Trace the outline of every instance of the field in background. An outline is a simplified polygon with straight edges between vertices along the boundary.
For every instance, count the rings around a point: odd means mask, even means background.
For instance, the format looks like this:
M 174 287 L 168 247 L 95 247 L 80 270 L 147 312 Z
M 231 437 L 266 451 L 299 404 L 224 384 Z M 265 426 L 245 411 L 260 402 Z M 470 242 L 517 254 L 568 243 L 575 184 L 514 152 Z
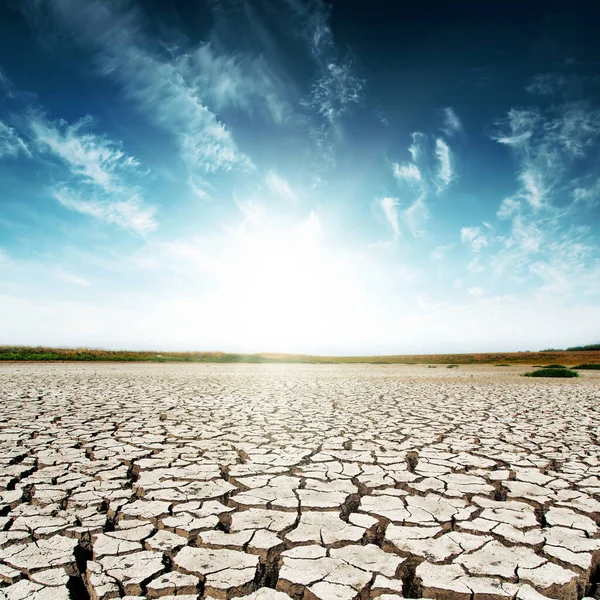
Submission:
M 348 363 L 395 364 L 481 364 L 526 365 L 545 365 L 557 363 L 569 366 L 573 366 L 585 363 L 600 363 L 600 350 L 524 352 L 504 353 L 449 354 L 377 356 L 350 356 L 342 357 L 299 355 L 275 353 L 239 354 L 220 352 L 169 352 L 147 351 L 116 351 L 81 348 L 75 349 L 36 347 L 0 346 L 0 361 L 96 361 L 119 362 L 187 362 L 236 363 L 314 363 L 319 364 Z

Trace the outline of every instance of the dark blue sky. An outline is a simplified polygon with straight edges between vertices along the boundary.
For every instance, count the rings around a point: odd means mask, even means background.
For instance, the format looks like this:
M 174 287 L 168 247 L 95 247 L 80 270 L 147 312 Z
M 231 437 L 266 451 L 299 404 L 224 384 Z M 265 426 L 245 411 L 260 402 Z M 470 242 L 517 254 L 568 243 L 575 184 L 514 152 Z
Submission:
M 233 1 L 0 0 L 0 315 L 4 343 L 307 352 L 380 353 L 532 349 L 597 341 L 600 336 L 600 267 L 598 241 L 600 186 L 600 44 L 596 41 L 600 18 L 598 2 L 423 2 L 419 3 L 281 0 Z

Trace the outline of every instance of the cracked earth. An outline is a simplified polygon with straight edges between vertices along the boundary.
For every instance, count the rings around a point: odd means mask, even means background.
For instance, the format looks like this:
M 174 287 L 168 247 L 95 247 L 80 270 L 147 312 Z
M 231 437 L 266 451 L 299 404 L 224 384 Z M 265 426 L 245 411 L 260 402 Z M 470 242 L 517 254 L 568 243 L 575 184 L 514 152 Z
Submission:
M 587 373 L 576 381 L 532 381 L 518 376 L 519 368 L 469 367 L 428 369 L 424 366 L 274 365 L 220 365 L 0 364 L 0 600 L 106 600 L 117 598 L 288 600 L 331 600 L 417 598 L 452 600 L 574 600 L 597 595 L 600 570 L 600 376 Z

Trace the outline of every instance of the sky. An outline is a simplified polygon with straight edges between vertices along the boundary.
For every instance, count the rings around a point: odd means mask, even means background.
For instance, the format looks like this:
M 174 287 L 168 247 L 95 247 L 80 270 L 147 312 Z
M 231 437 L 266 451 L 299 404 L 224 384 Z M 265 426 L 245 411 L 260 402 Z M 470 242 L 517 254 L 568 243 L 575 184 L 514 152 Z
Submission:
M 418 3 L 303 0 L 0 0 L 0 343 L 122 349 L 207 350 L 353 355 L 537 350 L 600 341 L 600 5 L 596 1 L 423 1 Z

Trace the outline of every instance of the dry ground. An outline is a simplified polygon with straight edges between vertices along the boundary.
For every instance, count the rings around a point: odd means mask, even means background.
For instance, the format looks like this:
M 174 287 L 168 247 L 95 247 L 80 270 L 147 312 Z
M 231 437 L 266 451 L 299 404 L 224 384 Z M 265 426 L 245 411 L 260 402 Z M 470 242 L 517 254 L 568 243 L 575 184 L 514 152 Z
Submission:
M 523 367 L 443 367 L 372 365 L 274 365 L 26 364 L 0 364 L 0 598 L 15 600 L 109 599 L 126 597 L 192 599 L 246 597 L 263 600 L 340 600 L 411 597 L 469 600 L 534 600 L 546 597 L 570 600 L 597 593 L 600 552 L 600 373 L 586 372 L 574 380 L 535 380 L 519 377 Z

